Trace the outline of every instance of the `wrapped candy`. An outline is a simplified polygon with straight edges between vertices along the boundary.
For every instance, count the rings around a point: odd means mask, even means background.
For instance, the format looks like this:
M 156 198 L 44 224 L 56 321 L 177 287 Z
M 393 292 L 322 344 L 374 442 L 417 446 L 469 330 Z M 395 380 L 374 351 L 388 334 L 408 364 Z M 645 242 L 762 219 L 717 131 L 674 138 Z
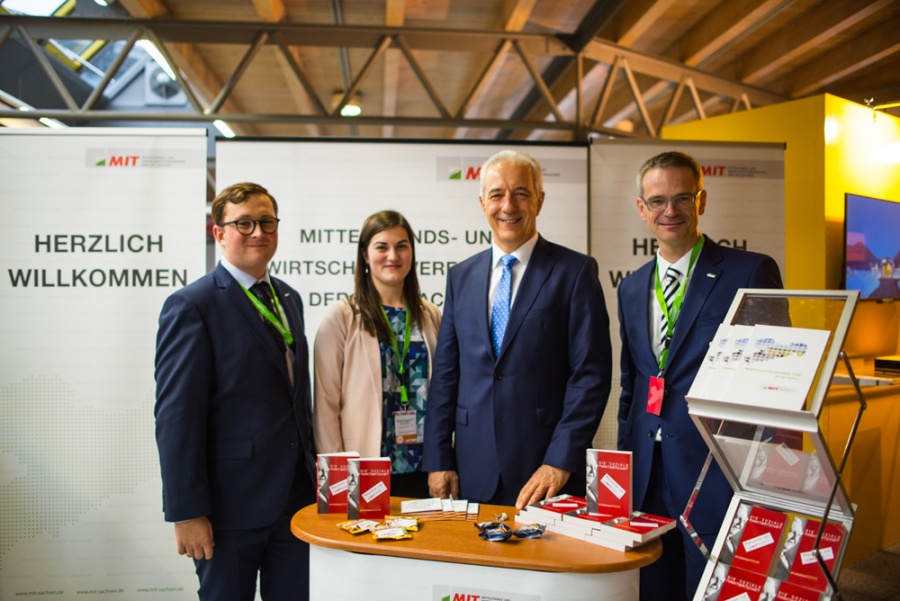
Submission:
M 401 528 L 409 532 L 414 532 L 418 531 L 420 527 L 418 518 L 405 516 L 391 516 L 389 515 L 384 517 L 384 525 L 388 527 L 396 527 Z
M 377 540 L 399 540 L 412 538 L 411 533 L 401 527 L 396 527 L 382 526 L 374 529 L 372 531 L 373 538 Z
M 513 531 L 513 535 L 520 538 L 540 538 L 546 529 L 546 525 L 536 524 L 529 524 L 527 525 L 523 525 Z
M 349 521 L 341 522 L 337 524 L 338 527 L 351 533 L 352 534 L 358 534 L 371 531 L 380 525 L 377 521 L 369 520 L 351 520 Z
M 507 525 L 501 522 L 493 521 L 474 524 L 479 531 L 479 536 L 490 542 L 495 542 L 508 540 L 512 535 L 512 529 Z

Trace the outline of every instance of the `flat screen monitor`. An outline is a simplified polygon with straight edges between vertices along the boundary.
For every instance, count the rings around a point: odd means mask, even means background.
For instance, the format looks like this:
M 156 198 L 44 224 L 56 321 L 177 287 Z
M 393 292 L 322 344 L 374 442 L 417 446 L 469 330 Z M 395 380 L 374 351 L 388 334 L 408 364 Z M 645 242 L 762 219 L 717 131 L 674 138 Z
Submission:
M 900 203 L 847 193 L 845 199 L 844 242 L 844 290 L 860 290 L 860 299 L 900 299 L 900 223 Z

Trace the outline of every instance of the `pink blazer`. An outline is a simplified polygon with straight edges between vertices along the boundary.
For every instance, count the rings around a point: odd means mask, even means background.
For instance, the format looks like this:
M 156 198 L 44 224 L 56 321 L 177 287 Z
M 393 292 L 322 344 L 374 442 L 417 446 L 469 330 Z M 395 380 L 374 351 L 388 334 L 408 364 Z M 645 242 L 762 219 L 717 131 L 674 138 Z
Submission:
M 315 393 L 314 397 L 313 426 L 317 451 L 321 453 L 349 451 L 356 451 L 363 457 L 377 457 L 381 455 L 383 405 L 380 350 L 377 339 L 362 328 L 361 322 L 345 299 L 331 306 L 320 324 L 315 340 L 314 353 Z M 430 382 L 436 340 L 441 318 L 440 310 L 433 304 L 423 300 L 423 334 L 428 352 Z

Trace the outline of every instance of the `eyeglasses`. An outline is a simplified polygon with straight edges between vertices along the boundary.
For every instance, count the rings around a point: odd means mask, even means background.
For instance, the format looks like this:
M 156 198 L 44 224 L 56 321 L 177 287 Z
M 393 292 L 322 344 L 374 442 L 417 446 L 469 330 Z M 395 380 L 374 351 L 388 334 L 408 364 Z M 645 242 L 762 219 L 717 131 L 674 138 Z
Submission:
M 266 217 L 259 220 L 245 219 L 241 219 L 220 224 L 219 227 L 224 227 L 228 225 L 234 225 L 237 231 L 244 236 L 248 236 L 253 234 L 258 223 L 263 233 L 268 234 L 272 234 L 277 231 L 280 220 L 279 218 Z
M 660 197 L 653 197 L 649 199 L 641 199 L 649 211 L 655 213 L 660 213 L 665 211 L 669 203 L 672 203 L 676 210 L 684 210 L 693 206 L 695 201 L 703 191 L 702 189 L 695 193 L 690 193 L 680 194 L 670 198 Z

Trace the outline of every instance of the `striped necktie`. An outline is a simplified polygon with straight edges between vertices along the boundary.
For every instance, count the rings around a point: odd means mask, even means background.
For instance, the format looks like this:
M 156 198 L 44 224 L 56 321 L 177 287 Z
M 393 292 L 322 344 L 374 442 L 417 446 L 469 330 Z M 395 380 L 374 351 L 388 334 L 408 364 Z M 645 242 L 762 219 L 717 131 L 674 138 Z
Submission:
M 668 327 L 668 320 L 665 314 L 672 315 L 673 308 L 672 304 L 678 288 L 679 279 L 682 274 L 678 270 L 669 265 L 665 273 L 663 284 L 663 296 L 667 311 L 662 313 L 660 327 L 660 344 L 662 349 L 666 348 L 666 343 Z

